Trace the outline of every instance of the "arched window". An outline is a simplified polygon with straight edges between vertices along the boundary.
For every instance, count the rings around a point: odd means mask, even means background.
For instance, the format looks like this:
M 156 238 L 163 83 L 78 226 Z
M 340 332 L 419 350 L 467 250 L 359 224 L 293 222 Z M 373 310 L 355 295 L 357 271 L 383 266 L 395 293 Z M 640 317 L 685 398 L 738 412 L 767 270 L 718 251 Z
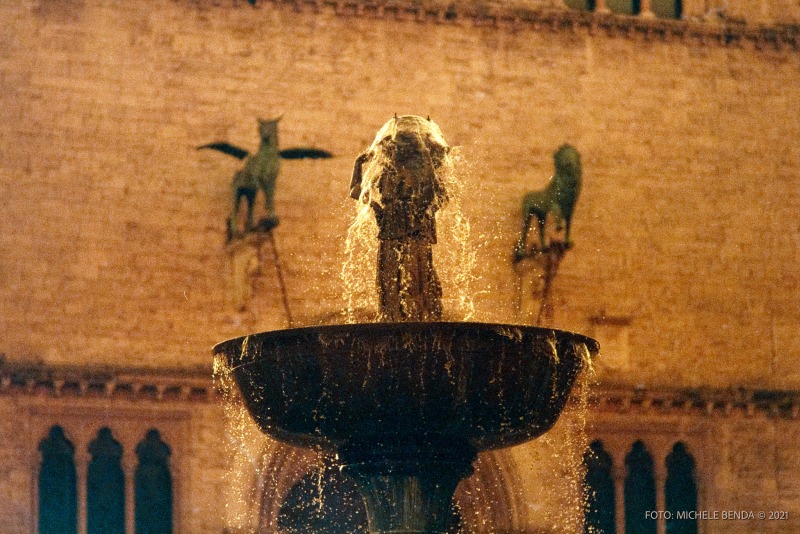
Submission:
M 656 517 L 647 516 L 646 512 L 656 510 L 656 493 L 654 477 L 654 463 L 643 442 L 636 441 L 625 459 L 627 474 L 624 487 L 625 521 L 625 528 L 626 534 L 656 534 Z
M 695 462 L 683 443 L 677 442 L 666 459 L 667 474 L 665 484 L 665 500 L 666 510 L 672 512 L 671 518 L 666 520 L 666 533 L 671 534 L 698 534 L 698 526 L 696 518 L 690 519 L 678 519 L 677 512 L 682 511 L 693 511 L 698 509 L 697 490 L 695 479 Z
M 104 427 L 99 430 L 96 438 L 89 444 L 89 451 L 91 458 L 88 468 L 87 483 L 87 534 L 125 534 L 125 503 L 124 474 L 121 466 L 122 446 L 113 437 L 110 428 Z
M 39 534 L 77 534 L 77 506 L 76 473 L 74 458 L 74 446 L 66 437 L 63 430 L 60 426 L 53 426 L 45 439 L 40 442 L 38 449 L 41 454 L 41 464 L 38 482 L 38 530 Z
M 139 461 L 135 474 L 135 534 L 172 534 L 173 518 L 172 482 L 168 461 L 171 453 L 169 446 L 162 440 L 158 430 L 151 429 L 137 446 L 136 451 Z
M 586 467 L 585 485 L 587 494 L 584 511 L 585 523 L 585 534 L 616 534 L 615 515 L 615 494 L 613 476 L 613 462 L 611 457 L 604 449 L 601 441 L 597 440 L 591 443 L 584 456 L 584 463 Z

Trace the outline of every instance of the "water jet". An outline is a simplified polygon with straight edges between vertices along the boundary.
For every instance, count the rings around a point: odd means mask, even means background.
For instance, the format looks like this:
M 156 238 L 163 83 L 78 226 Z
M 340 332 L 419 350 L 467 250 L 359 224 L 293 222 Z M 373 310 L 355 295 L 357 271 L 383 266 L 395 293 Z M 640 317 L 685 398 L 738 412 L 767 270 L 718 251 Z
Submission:
M 448 199 L 439 175 L 450 151 L 436 123 L 422 117 L 400 116 L 386 123 L 369 149 L 356 158 L 350 195 L 373 208 L 379 230 L 378 272 L 379 322 L 307 327 L 254 334 L 220 343 L 213 350 L 224 358 L 240 390 L 246 407 L 261 431 L 282 442 L 301 447 L 315 447 L 335 455 L 343 473 L 355 482 L 366 504 L 370 533 L 442 534 L 446 531 L 452 497 L 458 482 L 472 473 L 472 465 L 479 452 L 525 443 L 550 430 L 562 412 L 578 374 L 600 348 L 594 340 L 578 334 L 529 326 L 442 321 L 441 291 L 430 248 L 436 242 L 435 213 Z

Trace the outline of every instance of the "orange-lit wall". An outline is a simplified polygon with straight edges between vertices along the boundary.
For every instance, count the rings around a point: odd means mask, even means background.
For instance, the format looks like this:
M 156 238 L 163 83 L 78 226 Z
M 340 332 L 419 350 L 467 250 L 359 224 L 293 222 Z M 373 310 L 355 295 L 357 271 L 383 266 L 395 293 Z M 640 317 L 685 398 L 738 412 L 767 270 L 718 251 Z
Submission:
M 335 159 L 284 163 L 276 198 L 281 224 L 275 232 L 293 312 L 300 323 L 309 323 L 342 309 L 340 270 L 353 205 L 347 196 L 353 160 L 393 113 L 429 115 L 466 157 L 464 205 L 479 258 L 474 288 L 478 320 L 523 322 L 517 276 L 510 259 L 520 226 L 519 203 L 525 191 L 542 187 L 552 172 L 552 152 L 566 140 L 583 154 L 584 185 L 573 223 L 574 248 L 564 259 L 554 289 L 556 326 L 591 333 L 607 343 L 607 353 L 598 364 L 600 382 L 624 386 L 799 389 L 800 257 L 800 56 L 797 43 L 745 39 L 727 45 L 699 22 L 665 32 L 640 20 L 604 25 L 503 22 L 498 28 L 464 17 L 438 23 L 431 17 L 335 14 L 332 6 L 291 8 L 265 3 L 160 0 L 147 3 L 73 0 L 2 3 L 0 12 L 0 250 L 0 351 L 12 362 L 165 368 L 210 365 L 210 346 L 226 337 L 286 326 L 269 246 L 244 312 L 232 305 L 237 285 L 224 239 L 231 177 L 241 163 L 216 152 L 194 150 L 198 145 L 222 139 L 253 150 L 257 143 L 255 118 L 283 114 L 280 130 L 282 146 L 313 145 L 335 152 Z M 740 3 L 734 14 L 751 25 L 798 23 L 800 15 L 796 1 Z M 797 434 L 796 422 L 758 432 L 757 450 Z M 15 495 L 22 472 L 4 477 L 4 495 Z M 732 467 L 716 480 L 726 488 L 738 487 Z M 213 434 L 215 413 L 200 416 L 197 424 Z M 687 18 L 702 15 L 701 2 L 686 2 Z M 2 410 L 13 415 L 19 402 L 2 397 Z M 779 493 L 778 481 L 771 475 L 757 479 Z M 736 432 L 730 427 L 726 443 L 737 444 Z M 10 459 L 36 453 L 14 450 Z M 16 432 L 9 423 L 2 436 Z

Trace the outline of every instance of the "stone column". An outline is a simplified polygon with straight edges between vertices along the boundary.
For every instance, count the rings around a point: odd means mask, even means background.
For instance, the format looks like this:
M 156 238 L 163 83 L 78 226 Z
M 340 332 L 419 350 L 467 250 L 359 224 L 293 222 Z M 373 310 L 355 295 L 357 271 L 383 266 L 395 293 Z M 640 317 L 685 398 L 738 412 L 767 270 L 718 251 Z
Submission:
M 644 18 L 654 18 L 655 16 L 651 9 L 651 0 L 641 0 L 641 7 L 639 15 Z
M 476 452 L 466 439 L 462 441 L 432 438 L 419 443 L 413 436 L 407 439 L 373 440 L 369 442 L 344 444 L 337 450 L 342 464 L 342 473 L 355 482 L 364 501 L 368 517 L 369 531 L 374 534 L 384 533 L 407 534 L 442 534 L 447 531 L 453 494 L 459 482 L 473 473 L 472 463 L 478 458 Z
M 77 440 L 76 445 L 75 459 L 77 492 L 77 508 L 78 534 L 87 534 L 87 480 L 89 457 L 88 451 L 86 451 L 86 447 Z
M 659 450 L 654 450 L 654 470 L 656 497 L 656 510 L 663 513 L 666 509 L 665 496 L 665 484 L 666 476 L 665 455 Z M 658 515 L 657 522 L 657 534 L 666 534 L 666 520 L 662 513 Z
M 122 465 L 125 479 L 125 532 L 128 534 L 134 534 L 135 530 L 135 478 L 136 460 L 134 452 L 135 445 L 132 447 L 125 446 L 124 448 Z
M 595 12 L 605 14 L 610 13 L 610 9 L 607 7 L 606 0 L 596 0 L 595 7 Z M 619 529 L 618 532 L 620 532 Z
M 615 496 L 615 512 L 616 532 L 619 534 L 625 534 L 625 514 L 624 491 L 624 486 L 626 474 L 626 470 L 623 457 L 623 462 L 615 462 L 613 469 Z

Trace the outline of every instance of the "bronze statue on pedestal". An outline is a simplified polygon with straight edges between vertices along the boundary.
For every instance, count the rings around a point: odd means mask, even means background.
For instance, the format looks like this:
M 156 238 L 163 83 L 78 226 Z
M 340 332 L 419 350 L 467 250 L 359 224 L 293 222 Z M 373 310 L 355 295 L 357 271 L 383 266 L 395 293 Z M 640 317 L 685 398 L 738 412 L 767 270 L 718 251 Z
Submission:
M 280 169 L 281 159 L 299 159 L 308 158 L 315 159 L 332 157 L 331 153 L 324 150 L 313 148 L 295 148 L 280 150 L 278 140 L 278 126 L 281 116 L 270 120 L 258 119 L 258 128 L 261 141 L 258 151 L 250 156 L 248 151 L 226 142 L 217 142 L 199 146 L 198 149 L 214 149 L 243 160 L 245 165 L 234 174 L 231 189 L 232 196 L 231 215 L 228 220 L 227 229 L 227 237 L 228 241 L 246 234 L 254 230 L 268 231 L 278 225 L 279 220 L 275 212 L 274 201 L 275 185 Z M 258 190 L 263 192 L 266 211 L 266 217 L 259 221 L 258 225 L 254 224 L 253 208 Z M 242 197 L 247 201 L 246 221 L 241 231 L 239 223 L 239 210 Z

